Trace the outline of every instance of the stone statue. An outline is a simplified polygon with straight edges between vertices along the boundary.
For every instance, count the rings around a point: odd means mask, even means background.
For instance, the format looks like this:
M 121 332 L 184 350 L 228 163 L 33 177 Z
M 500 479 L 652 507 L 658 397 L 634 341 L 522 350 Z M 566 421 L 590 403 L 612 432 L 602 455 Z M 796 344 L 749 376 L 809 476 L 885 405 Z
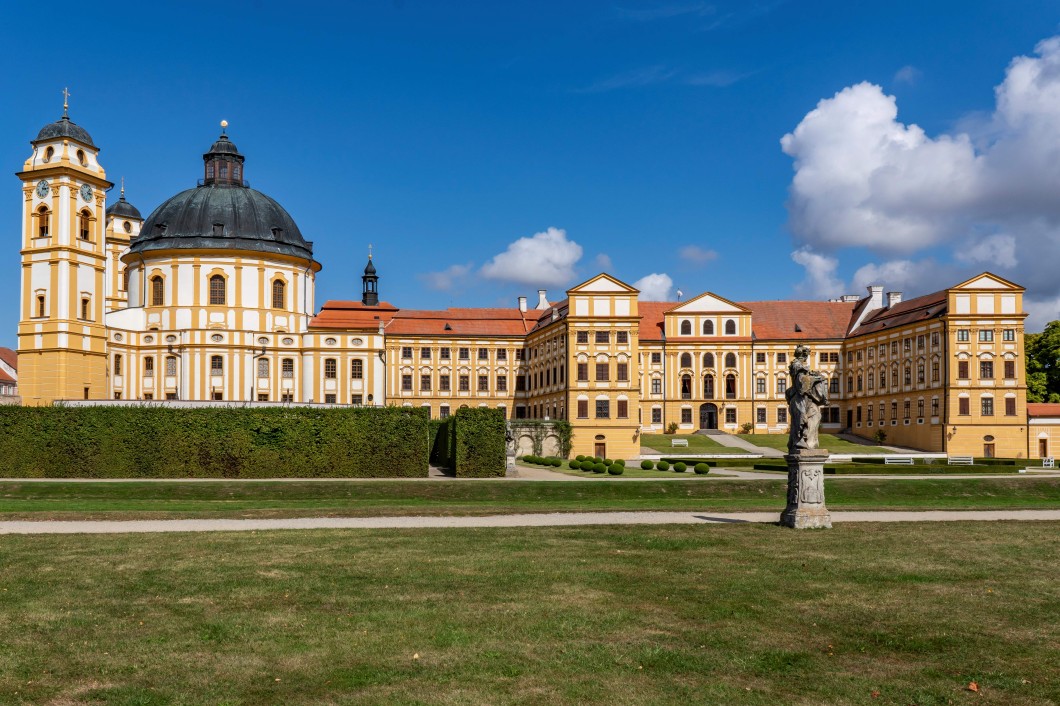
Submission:
M 785 393 L 789 408 L 789 431 L 788 454 L 798 454 L 802 450 L 818 449 L 819 440 L 819 427 L 821 419 L 821 406 L 827 405 L 827 379 L 820 372 L 811 370 L 808 363 L 810 350 L 807 346 L 799 345 L 789 366 L 790 384 Z
M 823 474 L 823 467 L 829 456 L 827 451 L 819 448 L 819 426 L 822 418 L 821 407 L 827 404 L 827 380 L 820 372 L 811 370 L 808 363 L 810 351 L 806 345 L 798 345 L 789 367 L 791 382 L 785 393 L 789 408 L 789 430 L 788 453 L 785 457 L 788 465 L 788 489 L 787 506 L 780 519 L 782 525 L 795 528 L 831 528 L 830 516 L 825 505 Z

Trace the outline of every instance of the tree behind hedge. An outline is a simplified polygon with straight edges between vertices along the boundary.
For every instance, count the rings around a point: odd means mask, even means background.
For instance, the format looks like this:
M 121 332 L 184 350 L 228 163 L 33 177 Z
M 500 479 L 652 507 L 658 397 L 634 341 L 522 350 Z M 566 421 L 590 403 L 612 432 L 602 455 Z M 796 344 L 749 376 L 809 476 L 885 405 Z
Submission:
M 183 408 L 156 406 L 53 407 L 0 407 L 0 477 L 154 478 L 209 477 L 425 477 L 428 469 L 428 416 L 425 410 L 393 407 L 347 408 Z

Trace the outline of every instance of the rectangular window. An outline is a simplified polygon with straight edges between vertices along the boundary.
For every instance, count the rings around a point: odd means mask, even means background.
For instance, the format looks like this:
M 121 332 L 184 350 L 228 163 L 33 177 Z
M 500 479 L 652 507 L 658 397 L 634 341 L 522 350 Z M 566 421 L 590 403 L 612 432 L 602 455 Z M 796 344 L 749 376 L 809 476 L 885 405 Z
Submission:
M 165 376 L 174 377 L 177 375 L 177 358 L 174 356 L 167 356 L 165 360 Z M 260 366 L 260 362 L 264 361 L 266 364 L 266 371 L 267 369 L 268 359 L 259 359 L 259 368 Z
M 401 359 L 412 359 L 412 346 L 406 346 L 401 348 Z
M 863 389 L 863 376 L 859 374 L 856 379 L 857 383 L 857 391 L 862 393 Z
M 607 381 L 609 378 L 609 363 L 597 363 L 595 373 L 595 381 Z
M 576 342 L 579 344 L 588 344 L 589 335 L 587 331 L 576 331 Z
M 212 275 L 209 280 L 209 303 L 212 305 L 224 305 L 226 301 L 226 282 L 223 276 L 219 275 Z
M 122 376 L 122 366 L 123 360 L 122 355 L 119 354 L 114 356 L 113 373 L 116 376 Z
M 577 418 L 588 418 L 588 400 L 577 400 Z
M 692 424 L 692 410 L 689 408 L 681 408 L 681 424 Z
M 610 336 L 609 331 L 595 331 L 595 344 L 610 344 Z
M 461 347 L 458 351 L 458 355 L 460 360 L 469 360 L 470 355 L 469 352 L 469 348 L 465 347 Z
M 412 391 L 412 374 L 403 374 L 401 377 L 401 391 Z
M 450 415 L 450 407 L 447 405 L 441 405 L 439 408 L 439 419 L 447 419 Z
M 577 363 L 577 381 L 588 381 L 588 363 Z
M 479 392 L 488 392 L 489 388 L 489 382 L 488 375 L 479 375 L 478 378 L 478 388 L 477 388 Z
M 778 395 L 782 395 L 786 393 L 787 386 L 785 377 L 778 377 L 776 383 L 776 391 Z
M 834 395 L 838 395 L 840 391 L 839 388 L 839 378 L 831 378 L 829 381 L 829 393 Z
M 958 362 L 958 368 L 957 375 L 958 379 L 969 379 L 969 366 L 968 361 L 962 360 Z
M 87 298 L 81 298 L 81 320 L 89 320 L 90 316 L 90 300 Z
M 507 392 L 507 375 L 498 375 L 496 382 L 497 392 Z
M 898 341 L 892 341 L 890 345 L 890 352 L 892 356 L 897 355 L 898 351 Z
M 891 401 L 891 419 L 898 419 L 897 403 L 896 401 Z
M 290 358 L 285 358 L 281 360 L 281 374 L 282 378 L 289 379 L 293 378 L 294 374 L 294 360 Z
M 616 379 L 621 382 L 628 381 L 628 363 L 616 363 Z
M 363 405 L 363 396 L 360 394 L 351 395 L 351 405 Z M 284 401 L 289 401 L 288 399 Z
M 829 362 L 834 363 L 838 363 L 839 361 L 839 352 L 831 352 L 829 355 Z
M 617 418 L 623 419 L 628 418 L 628 400 L 618 400 L 616 403 Z
M 903 342 L 903 347 L 905 352 L 910 352 L 911 348 L 912 338 L 905 338 Z
M 859 350 L 856 351 L 856 361 L 861 362 L 863 358 L 863 351 L 859 349 Z
M 465 392 L 470 390 L 469 381 L 469 375 L 460 375 L 458 382 L 459 387 L 458 390 L 461 391 L 465 391 Z
M 735 424 L 737 421 L 737 410 L 734 408 L 727 408 L 725 411 L 725 420 L 727 424 Z
M 293 393 L 288 393 L 286 392 L 281 395 L 281 402 L 289 403 L 294 401 Z
M 855 420 L 859 425 L 862 421 L 862 408 L 860 405 L 856 407 L 855 414 Z
M 651 364 L 661 364 L 661 352 L 651 352 Z
M 657 378 L 651 378 L 651 394 L 661 394 L 661 379 Z
M 873 407 L 871 404 L 866 406 L 865 413 L 866 411 L 866 420 L 870 425 L 873 421 Z
M 1003 329 L 1003 341 L 1009 342 L 1013 342 L 1016 340 L 1015 331 L 1014 329 Z
M 788 423 L 788 412 L 787 408 L 779 407 L 781 408 L 777 408 L 776 415 L 777 424 L 783 425 Z
M 920 362 L 917 366 L 917 380 L 918 384 L 923 384 L 925 381 L 925 367 L 924 363 Z
M 911 403 L 909 400 L 905 400 L 903 404 L 904 419 L 908 420 L 910 418 L 911 408 Z
M 351 379 L 359 380 L 363 379 L 364 369 L 363 359 L 355 359 L 351 361 Z M 293 368 L 293 362 L 292 364 L 292 370 Z
M 596 412 L 595 417 L 598 419 L 605 419 L 610 418 L 610 401 L 606 399 L 599 400 L 596 400 L 595 410 Z
M 652 424 L 661 424 L 662 420 L 662 408 L 652 408 L 651 413 L 651 420 Z
M 516 378 L 516 392 L 522 392 L 526 391 L 526 377 L 523 375 L 518 375 Z
M 324 375 L 325 379 L 337 379 L 337 361 L 333 358 L 329 358 L 324 360 Z
M 958 414 L 964 416 L 970 415 L 970 399 L 966 397 L 961 397 L 958 401 Z
M 982 379 L 993 379 L 993 362 L 988 360 L 981 360 L 979 366 L 979 377 Z
M 526 356 L 525 355 L 525 350 L 521 348 L 515 350 L 515 360 L 520 361 L 525 360 Z
M 924 407 L 925 407 L 923 399 L 918 399 L 917 406 L 917 418 L 924 418 Z
M 932 382 L 939 383 L 940 375 L 940 364 L 938 360 L 932 360 Z
M 616 344 L 628 344 L 628 331 L 616 331 Z
M 489 350 L 486 348 L 478 348 L 478 360 L 489 360 Z
M 215 355 L 211 357 L 211 375 L 215 375 L 215 376 L 223 374 L 223 357 L 219 355 Z
M 978 338 L 979 342 L 993 342 L 994 338 L 994 334 L 993 330 L 985 329 L 981 329 L 978 333 Z
M 931 346 L 936 348 L 939 344 L 939 333 L 934 331 L 931 335 Z
M 765 364 L 766 360 L 766 354 L 763 352 L 756 352 L 756 364 Z
M 325 393 L 325 404 L 336 404 L 337 400 L 336 394 L 332 393 Z
M 936 418 L 939 414 L 939 398 L 932 398 L 931 405 L 931 415 Z
M 925 348 L 926 339 L 924 335 L 917 335 L 917 349 L 919 350 Z
M 153 400 L 153 393 L 143 393 L 143 399 L 147 401 Z M 222 400 L 222 393 L 216 392 L 212 395 L 214 400 Z
M 496 355 L 498 361 L 507 361 L 507 349 L 502 348 L 497 350 Z
M 440 359 L 445 360 L 449 360 L 451 353 L 449 347 L 441 347 L 439 353 Z
M 439 377 L 439 391 L 450 391 L 450 374 L 441 374 Z
M 981 400 L 981 412 L 982 416 L 993 416 L 994 412 L 993 397 L 982 397 Z
M 266 393 L 259 393 L 257 397 L 258 401 L 261 402 L 267 402 L 270 396 Z M 174 395 L 174 400 L 175 398 L 175 393 L 173 393 Z M 167 393 L 167 397 L 168 399 L 168 395 Z
M 431 374 L 421 374 L 420 387 L 420 391 L 431 391 Z
M 786 364 L 787 360 L 787 356 L 786 353 L 776 353 L 776 364 Z
M 1005 379 L 1016 379 L 1016 370 L 1015 361 L 1011 360 L 1004 360 L 1004 375 Z
M 154 357 L 148 357 L 144 359 L 144 377 L 153 377 L 154 369 Z
M 766 382 L 765 378 L 756 378 L 756 393 L 762 395 L 766 394 Z
M 421 347 L 420 355 L 422 360 L 429 360 L 431 357 L 431 351 L 429 347 Z
M 122 398 L 122 394 L 120 391 L 114 393 L 114 399 L 117 400 L 121 400 Z
M 1014 416 L 1017 414 L 1016 409 L 1016 398 L 1011 397 L 1007 397 L 1005 400 L 1005 416 Z
M 764 407 L 757 407 L 756 410 L 756 423 L 761 424 L 767 424 L 767 409 Z
M 969 330 L 965 329 L 958 329 L 956 333 L 956 340 L 959 342 L 968 342 L 970 339 L 970 334 Z

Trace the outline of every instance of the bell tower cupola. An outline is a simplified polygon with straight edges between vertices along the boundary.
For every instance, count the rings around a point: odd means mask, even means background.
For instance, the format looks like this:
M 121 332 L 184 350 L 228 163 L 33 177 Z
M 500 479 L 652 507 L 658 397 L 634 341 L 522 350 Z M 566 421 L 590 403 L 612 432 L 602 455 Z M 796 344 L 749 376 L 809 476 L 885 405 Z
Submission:
M 379 302 L 378 287 L 378 277 L 376 273 L 376 269 L 373 263 L 371 249 L 371 244 L 369 247 L 369 258 L 362 277 L 362 304 L 366 306 L 378 306 Z
M 243 180 L 243 169 L 244 157 L 229 139 L 226 133 L 228 123 L 225 119 L 220 122 L 222 133 L 212 146 L 208 152 L 203 155 L 205 168 L 204 185 L 246 186 Z

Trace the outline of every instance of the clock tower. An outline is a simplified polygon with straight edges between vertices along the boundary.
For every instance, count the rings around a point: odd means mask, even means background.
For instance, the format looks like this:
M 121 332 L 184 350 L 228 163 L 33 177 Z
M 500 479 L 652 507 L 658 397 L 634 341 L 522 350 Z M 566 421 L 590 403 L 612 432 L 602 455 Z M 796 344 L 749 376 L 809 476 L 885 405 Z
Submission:
M 21 243 L 21 293 L 18 351 L 20 378 L 25 381 L 20 391 L 24 405 L 44 405 L 59 399 L 98 399 L 107 395 L 107 366 L 104 315 L 106 300 L 106 235 L 105 192 L 112 186 L 98 160 L 99 151 L 88 132 L 70 120 L 66 99 L 60 119 L 43 127 L 31 144 L 33 152 L 17 175 L 22 180 L 23 208 Z

